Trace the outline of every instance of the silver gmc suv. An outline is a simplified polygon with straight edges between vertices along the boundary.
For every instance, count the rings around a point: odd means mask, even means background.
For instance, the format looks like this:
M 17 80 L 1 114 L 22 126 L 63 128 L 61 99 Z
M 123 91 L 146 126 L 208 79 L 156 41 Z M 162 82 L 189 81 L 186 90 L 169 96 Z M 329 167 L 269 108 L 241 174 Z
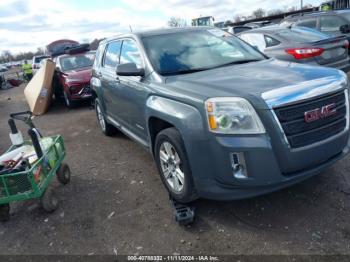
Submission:
M 148 149 L 154 157 L 163 183 L 173 198 L 181 202 L 189 202 L 199 197 L 222 200 L 246 198 L 274 191 L 294 184 L 319 173 L 346 155 L 349 150 L 349 105 L 347 76 L 339 70 L 322 67 L 298 64 L 270 59 L 238 38 L 215 28 L 207 27 L 167 29 L 121 35 L 101 42 L 96 55 L 91 83 L 98 121 L 105 135 L 110 135 L 118 129 Z

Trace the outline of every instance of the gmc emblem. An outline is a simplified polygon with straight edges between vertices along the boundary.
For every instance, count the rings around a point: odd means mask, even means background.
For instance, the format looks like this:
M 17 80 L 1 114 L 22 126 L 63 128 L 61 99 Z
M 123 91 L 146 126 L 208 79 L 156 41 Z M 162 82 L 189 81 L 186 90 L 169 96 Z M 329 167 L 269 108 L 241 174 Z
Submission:
M 308 111 L 304 113 L 304 121 L 308 123 L 316 121 L 320 119 L 326 118 L 337 113 L 336 106 L 336 105 L 337 104 L 333 103 L 328 105 L 323 106 L 323 107 Z

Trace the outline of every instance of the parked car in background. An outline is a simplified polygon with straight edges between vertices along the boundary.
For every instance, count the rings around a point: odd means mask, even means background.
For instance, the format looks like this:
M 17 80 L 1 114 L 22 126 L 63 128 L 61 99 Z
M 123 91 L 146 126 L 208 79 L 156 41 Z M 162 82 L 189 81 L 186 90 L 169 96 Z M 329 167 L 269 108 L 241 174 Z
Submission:
M 41 66 L 40 63 L 42 60 L 49 58 L 49 56 L 45 55 L 41 55 L 37 56 L 34 56 L 32 60 L 32 70 L 34 75 L 40 67 Z
M 223 28 L 223 30 L 228 32 L 232 34 L 238 34 L 243 32 L 246 31 L 253 29 L 253 27 L 245 26 L 229 26 L 225 28 Z
M 294 184 L 319 173 L 349 153 L 349 116 L 348 79 L 345 73 L 332 68 L 318 67 L 266 58 L 263 54 L 235 36 L 227 37 L 227 32 L 211 27 L 185 27 L 126 34 L 102 41 L 96 54 L 91 82 L 98 122 L 104 134 L 111 135 L 117 128 L 149 150 L 153 155 L 163 183 L 173 199 L 182 202 L 189 202 L 199 197 L 221 200 L 240 199 L 268 193 Z
M 245 26 L 253 28 L 258 28 L 272 25 L 271 21 L 266 20 L 264 21 L 250 22 L 243 25 Z
M 0 65 L 0 73 L 6 72 L 8 69 L 6 66 L 2 65 Z
M 339 11 L 316 12 L 299 14 L 290 16 L 281 21 L 280 25 L 287 26 L 300 26 L 315 29 L 319 31 L 333 36 L 346 35 L 349 41 L 350 39 L 350 28 L 349 26 L 350 22 L 349 15 L 348 11 L 343 10 L 343 11 L 339 10 Z
M 349 43 L 345 36 L 338 36 L 332 37 L 328 35 L 312 29 L 303 27 L 294 27 L 270 26 L 272 27 L 267 27 L 255 29 L 241 33 L 239 37 L 262 52 L 269 57 L 272 57 L 287 61 L 331 67 L 342 70 L 346 72 L 350 70 L 349 56 L 348 53 Z
M 54 79 L 54 91 L 57 98 L 63 97 L 67 107 L 74 107 L 77 102 L 83 100 L 90 99 L 91 97 L 90 83 L 91 75 L 91 70 L 95 55 L 94 51 L 86 51 L 79 50 L 78 54 L 74 52 L 58 56 L 53 59 L 56 64 L 56 67 Z

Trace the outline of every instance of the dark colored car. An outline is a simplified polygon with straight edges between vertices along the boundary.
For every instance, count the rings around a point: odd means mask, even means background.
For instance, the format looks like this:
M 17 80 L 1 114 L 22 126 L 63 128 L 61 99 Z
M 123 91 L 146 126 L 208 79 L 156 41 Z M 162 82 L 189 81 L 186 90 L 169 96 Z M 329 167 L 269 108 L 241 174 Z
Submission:
M 332 37 L 313 29 L 302 27 L 296 27 L 270 26 L 272 27 L 267 27 L 255 29 L 241 33 L 239 36 L 241 38 L 251 45 L 254 46 L 269 57 L 273 57 L 281 60 L 314 65 L 318 65 L 336 68 L 347 72 L 350 68 L 349 58 L 348 53 L 349 43 L 345 36 L 340 36 Z
M 156 30 L 139 33 L 124 34 L 101 42 L 96 55 L 91 82 L 98 122 L 105 135 L 111 135 L 117 128 L 142 145 L 153 155 L 163 182 L 172 197 L 178 201 L 188 202 L 199 197 L 223 200 L 245 198 L 267 193 L 292 185 L 319 173 L 345 156 L 349 150 L 349 114 L 348 81 L 346 74 L 340 70 L 269 59 L 236 36 L 227 37 L 227 32 L 210 27 L 184 28 Z
M 56 65 L 56 70 L 54 80 L 55 97 L 64 97 L 65 102 L 68 107 L 72 107 L 79 101 L 89 99 L 91 98 L 90 82 L 91 78 L 91 70 L 95 56 L 95 52 L 90 51 L 74 54 L 65 54 L 54 58 Z
M 299 14 L 290 16 L 281 21 L 280 25 L 287 26 L 291 25 L 296 26 L 308 27 L 333 36 L 346 35 L 349 41 L 350 39 L 350 31 L 349 27 L 350 21 L 347 16 L 348 12 L 344 11 L 325 11 L 321 12 L 315 12 Z

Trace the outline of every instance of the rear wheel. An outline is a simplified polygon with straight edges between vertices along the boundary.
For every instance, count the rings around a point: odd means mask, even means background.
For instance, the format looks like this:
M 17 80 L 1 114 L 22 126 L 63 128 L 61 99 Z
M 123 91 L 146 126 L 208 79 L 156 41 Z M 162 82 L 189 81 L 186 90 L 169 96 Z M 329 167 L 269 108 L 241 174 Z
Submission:
M 193 201 L 197 198 L 192 178 L 192 175 L 184 145 L 180 134 L 176 128 L 169 128 L 162 131 L 157 135 L 155 145 L 155 158 L 160 175 L 163 183 L 166 187 L 172 198 L 179 202 L 185 203 Z
M 0 221 L 3 222 L 8 221 L 10 218 L 10 205 L 8 204 L 4 204 L 0 205 Z
M 117 132 L 115 131 L 117 131 L 115 127 L 107 122 L 103 113 L 98 99 L 96 97 L 95 102 L 95 108 L 97 119 L 99 123 L 101 129 L 103 133 L 107 136 L 111 136 Z

